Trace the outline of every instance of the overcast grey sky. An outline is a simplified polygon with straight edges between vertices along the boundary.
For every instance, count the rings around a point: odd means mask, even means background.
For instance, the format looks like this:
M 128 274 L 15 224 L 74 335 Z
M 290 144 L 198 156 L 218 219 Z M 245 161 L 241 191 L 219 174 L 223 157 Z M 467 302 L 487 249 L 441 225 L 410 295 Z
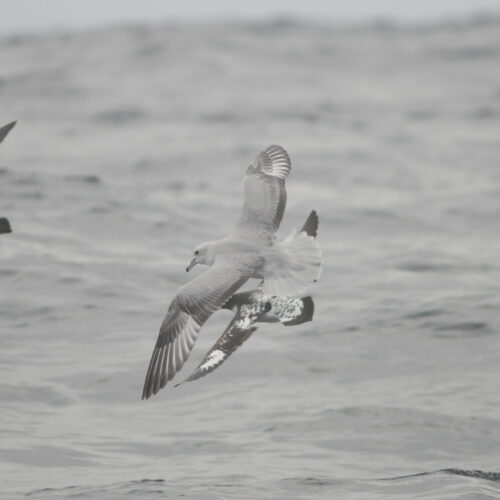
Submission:
M 164 0 L 0 0 L 0 33 L 10 33 L 20 31 L 49 29 L 55 27 L 80 27 L 128 21 L 159 21 L 169 19 L 267 18 L 279 15 L 299 17 L 303 16 L 341 21 L 360 21 L 378 17 L 386 17 L 406 21 L 422 21 L 442 17 L 455 16 L 459 17 L 474 12 L 493 12 L 500 13 L 500 0 L 300 0 L 245 0 L 184 0 L 180 1 Z

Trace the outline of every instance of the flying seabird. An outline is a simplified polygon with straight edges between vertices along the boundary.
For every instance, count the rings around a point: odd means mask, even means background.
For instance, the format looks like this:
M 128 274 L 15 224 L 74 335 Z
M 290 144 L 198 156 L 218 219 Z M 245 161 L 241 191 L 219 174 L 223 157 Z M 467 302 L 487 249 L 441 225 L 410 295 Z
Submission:
M 280 146 L 272 145 L 260 153 L 248 168 L 244 181 L 245 196 L 242 213 L 236 228 L 231 234 L 220 240 L 200 244 L 194 250 L 192 259 L 186 270 L 188 271 L 198 264 L 209 265 L 209 269 L 188 283 L 180 287 L 170 305 L 162 323 L 146 376 L 142 397 L 146 399 L 155 394 L 171 380 L 187 360 L 202 326 L 215 311 L 222 307 L 233 294 L 250 278 L 263 279 L 263 294 L 270 296 L 279 295 L 288 296 L 299 295 L 313 282 L 318 280 L 322 270 L 321 253 L 317 240 L 303 231 L 294 231 L 281 242 L 277 242 L 276 233 L 283 217 L 286 203 L 285 180 L 292 168 L 288 153 Z
M 298 325 L 312 320 L 314 309 L 314 303 L 312 297 L 292 298 L 284 296 L 267 296 L 262 292 L 262 283 L 258 289 L 234 294 L 221 308 L 232 310 L 236 313 L 221 336 L 208 352 L 194 371 L 184 382 L 196 380 L 210 373 L 216 369 L 258 329 L 253 325 L 258 322 L 280 322 L 285 326 Z M 318 217 L 316 211 L 312 211 L 300 231 L 305 231 L 308 236 L 317 237 Z

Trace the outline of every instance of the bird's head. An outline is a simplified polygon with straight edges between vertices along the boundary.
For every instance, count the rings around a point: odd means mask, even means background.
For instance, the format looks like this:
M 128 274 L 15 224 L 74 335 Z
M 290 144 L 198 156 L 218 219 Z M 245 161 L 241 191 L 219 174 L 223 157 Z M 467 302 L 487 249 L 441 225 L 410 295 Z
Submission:
M 213 248 L 213 244 L 210 242 L 206 243 L 203 243 L 199 245 L 194 249 L 193 254 L 193 258 L 190 263 L 186 268 L 186 272 L 189 272 L 195 265 L 199 264 L 212 265 L 214 261 Z

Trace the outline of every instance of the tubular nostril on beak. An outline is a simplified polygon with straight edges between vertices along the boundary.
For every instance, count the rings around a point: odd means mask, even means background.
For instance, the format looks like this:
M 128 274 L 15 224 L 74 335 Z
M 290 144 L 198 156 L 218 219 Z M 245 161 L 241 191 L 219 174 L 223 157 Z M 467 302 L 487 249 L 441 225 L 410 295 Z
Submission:
M 186 268 L 186 272 L 188 272 L 197 264 L 196 259 L 193 259 L 190 263 Z

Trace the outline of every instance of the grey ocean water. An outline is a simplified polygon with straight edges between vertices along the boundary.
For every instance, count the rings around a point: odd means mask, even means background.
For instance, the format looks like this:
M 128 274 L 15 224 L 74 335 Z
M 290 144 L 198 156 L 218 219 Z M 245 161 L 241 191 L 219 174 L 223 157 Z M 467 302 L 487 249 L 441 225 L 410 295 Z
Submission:
M 87 31 L 5 36 L 0 39 L 0 125 L 17 118 L 18 124 L 0 148 L 0 215 L 9 217 L 14 233 L 0 236 L 0 496 L 40 499 L 280 498 L 406 498 L 473 499 L 500 498 L 500 417 L 500 19 L 484 17 L 409 27 L 386 24 L 336 26 L 288 21 L 242 24 L 165 24 L 109 27 Z M 196 243 L 226 235 L 236 223 L 242 202 L 241 176 L 256 153 L 271 142 L 284 145 L 293 159 L 282 235 L 302 223 L 312 207 L 320 212 L 320 240 L 324 254 L 324 275 L 312 292 L 316 302 L 315 321 L 291 328 L 265 324 L 223 367 L 204 379 L 176 388 L 169 386 L 150 401 L 140 401 L 142 385 L 160 322 L 178 286 L 190 278 L 184 271 Z M 221 310 L 208 322 L 180 379 L 196 365 L 232 316 Z

